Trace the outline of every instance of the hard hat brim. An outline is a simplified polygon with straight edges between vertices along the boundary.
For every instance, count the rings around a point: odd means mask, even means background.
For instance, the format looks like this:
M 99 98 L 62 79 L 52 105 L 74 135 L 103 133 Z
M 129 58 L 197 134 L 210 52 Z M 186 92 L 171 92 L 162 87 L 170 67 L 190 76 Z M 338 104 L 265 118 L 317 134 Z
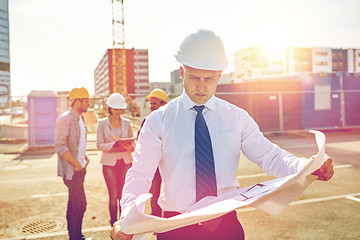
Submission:
M 118 110 L 122 109 L 122 110 L 127 108 L 127 106 L 125 106 L 124 108 L 114 107 L 113 107 L 107 106 L 112 109 L 117 109 Z
M 227 68 L 228 64 L 227 60 L 225 60 L 220 64 L 216 64 L 209 62 L 203 62 L 195 61 L 180 54 L 175 54 L 175 57 L 178 62 L 186 66 L 193 67 L 191 68 L 206 70 L 221 71 Z

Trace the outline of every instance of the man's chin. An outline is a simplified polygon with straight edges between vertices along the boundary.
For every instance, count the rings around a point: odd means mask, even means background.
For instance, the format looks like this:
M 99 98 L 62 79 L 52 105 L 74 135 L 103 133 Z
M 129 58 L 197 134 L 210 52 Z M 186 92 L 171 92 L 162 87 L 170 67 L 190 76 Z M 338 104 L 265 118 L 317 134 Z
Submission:
M 207 100 L 206 96 L 196 96 L 196 102 L 195 103 L 199 104 L 203 104 L 207 102 L 208 98 Z

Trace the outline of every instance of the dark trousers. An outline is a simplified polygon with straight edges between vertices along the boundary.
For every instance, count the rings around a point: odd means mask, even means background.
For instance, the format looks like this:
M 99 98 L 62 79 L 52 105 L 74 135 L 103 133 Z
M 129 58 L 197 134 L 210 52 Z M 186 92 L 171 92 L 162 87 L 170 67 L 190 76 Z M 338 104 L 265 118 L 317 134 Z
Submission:
M 162 217 L 162 210 L 160 206 L 157 204 L 160 193 L 161 184 L 162 180 L 161 176 L 159 172 L 159 169 L 157 169 L 153 178 L 151 187 L 149 191 L 153 196 L 152 195 L 151 202 L 151 215 Z
M 116 162 L 115 166 L 109 166 L 103 165 L 103 173 L 104 177 L 107 187 L 109 195 L 109 203 L 110 221 L 111 227 L 116 222 L 118 218 L 118 213 L 120 217 L 121 210 L 120 205 L 120 201 L 122 196 L 122 192 L 125 181 L 125 177 L 128 170 L 133 164 L 125 164 L 122 159 Z
M 83 170 L 74 172 L 72 180 L 63 179 L 64 183 L 68 187 L 69 196 L 66 217 L 67 221 L 67 225 L 69 236 L 71 240 L 81 240 L 83 236 L 81 231 L 83 218 L 87 203 L 84 188 L 84 180 L 86 171 L 84 168 Z
M 166 232 L 157 234 L 157 240 L 204 240 L 244 240 L 245 238 L 244 232 L 242 227 L 240 223 L 237 218 L 236 212 L 234 211 L 221 217 L 221 220 L 215 231 L 211 231 L 203 225 L 197 224 L 192 225 L 180 228 Z M 164 212 L 164 217 L 168 217 L 175 216 L 174 212 Z

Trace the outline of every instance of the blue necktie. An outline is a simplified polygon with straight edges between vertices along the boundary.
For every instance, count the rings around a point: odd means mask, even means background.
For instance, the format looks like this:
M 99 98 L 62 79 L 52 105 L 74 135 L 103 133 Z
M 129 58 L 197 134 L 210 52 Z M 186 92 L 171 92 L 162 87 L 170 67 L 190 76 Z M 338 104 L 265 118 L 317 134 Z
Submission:
M 195 151 L 196 173 L 196 202 L 207 196 L 217 196 L 217 188 L 215 170 L 213 153 L 212 148 L 210 135 L 207 126 L 206 122 L 202 113 L 205 106 L 201 105 L 202 106 L 194 106 L 194 108 L 197 112 L 195 123 Z

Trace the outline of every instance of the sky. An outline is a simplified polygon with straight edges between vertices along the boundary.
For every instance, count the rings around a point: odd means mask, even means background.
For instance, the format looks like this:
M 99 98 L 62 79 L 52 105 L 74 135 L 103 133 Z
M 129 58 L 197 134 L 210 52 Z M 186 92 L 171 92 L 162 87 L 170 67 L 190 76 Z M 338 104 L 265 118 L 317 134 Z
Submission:
M 232 71 L 234 52 L 257 44 L 268 46 L 288 45 L 302 47 L 360 48 L 360 1 L 355 0 L 204 0 L 124 0 L 125 34 L 125 48 L 149 49 L 149 82 L 159 81 L 163 82 L 170 81 L 170 72 L 180 67 L 174 56 L 183 38 L 200 28 L 211 29 L 222 38 L 230 65 L 226 71 Z M 10 54 L 11 82 L 11 96 L 26 96 L 33 90 L 45 90 L 68 91 L 75 87 L 85 86 L 92 95 L 94 92 L 94 70 L 108 48 L 112 48 L 112 5 L 110 0 L 9 0 Z

